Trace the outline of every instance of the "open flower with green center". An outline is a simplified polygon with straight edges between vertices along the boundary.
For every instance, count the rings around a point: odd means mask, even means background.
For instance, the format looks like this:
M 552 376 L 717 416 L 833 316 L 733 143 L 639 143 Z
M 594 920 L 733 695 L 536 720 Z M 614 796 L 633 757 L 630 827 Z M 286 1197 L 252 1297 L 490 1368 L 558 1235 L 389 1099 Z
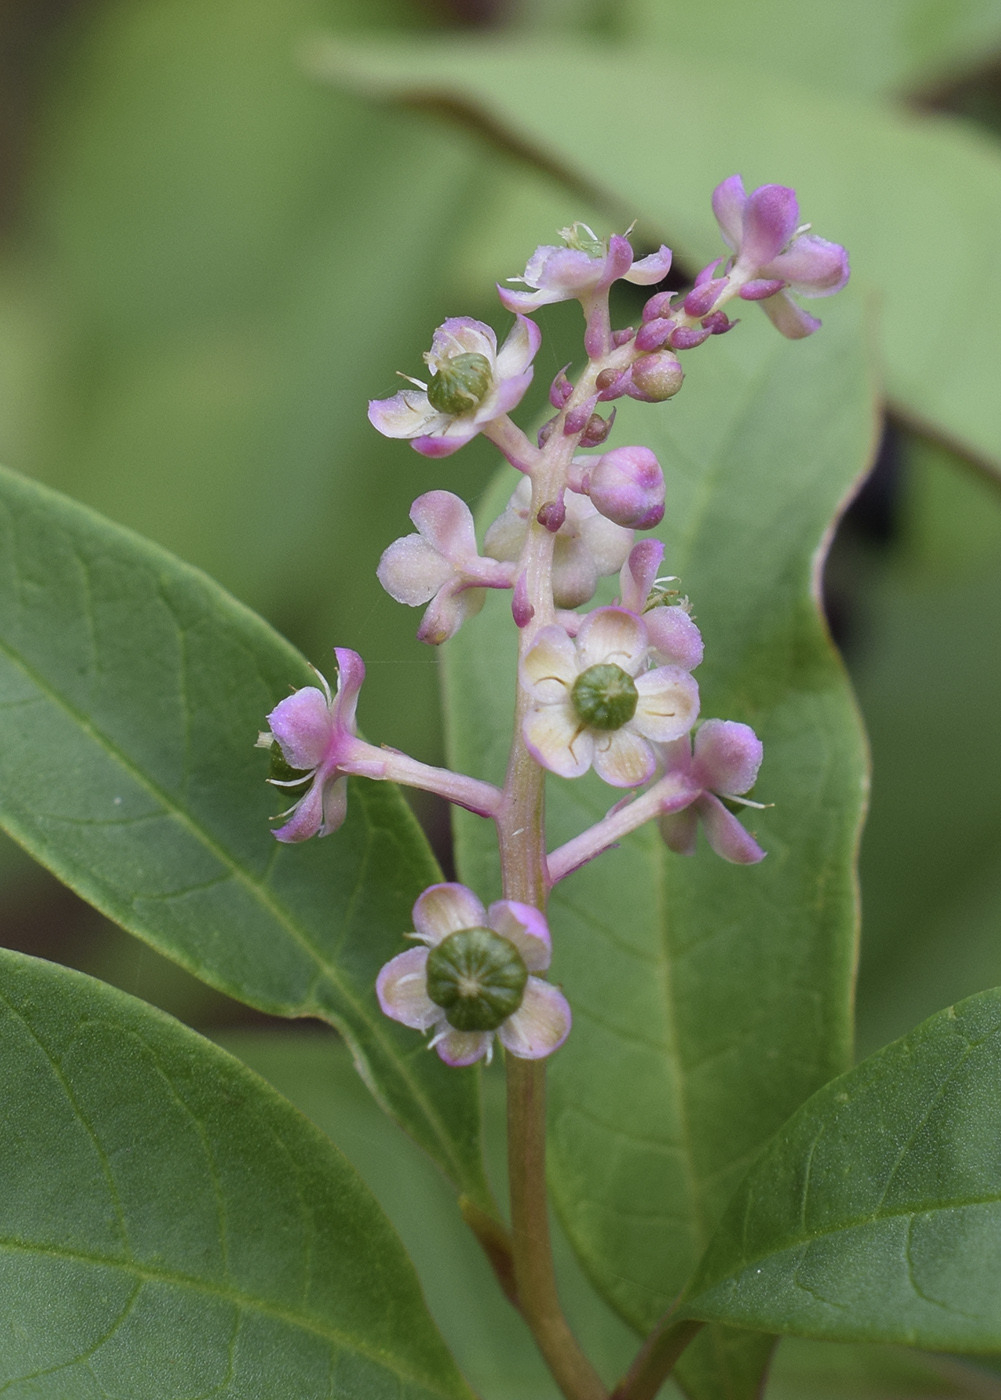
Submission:
M 581 777 L 592 765 L 603 780 L 616 787 L 637 787 L 652 777 L 657 761 L 652 743 L 672 742 L 690 731 L 700 709 L 697 683 L 683 666 L 670 665 L 644 670 L 651 648 L 644 622 L 633 613 L 620 607 L 605 607 L 588 614 L 573 640 L 559 625 L 543 628 L 522 662 L 520 677 L 532 703 L 523 723 L 525 745 L 540 764 L 563 777 Z
M 470 1065 L 485 1056 L 489 1062 L 495 1033 L 511 1055 L 534 1060 L 549 1055 L 565 1041 L 571 1027 L 571 1009 L 559 989 L 533 974 L 549 969 L 552 945 L 545 917 L 533 907 L 516 901 L 498 900 L 487 909 L 470 889 L 455 882 L 430 886 L 418 897 L 413 910 L 415 932 L 410 936 L 427 945 L 400 953 L 381 969 L 375 988 L 383 1012 L 404 1025 L 423 1031 L 434 1030 L 430 1044 L 445 1063 L 454 1066 Z
M 477 435 L 487 423 L 510 412 L 520 401 L 532 380 L 532 362 L 541 342 L 541 333 L 533 322 L 518 314 L 516 323 L 499 350 L 495 333 L 487 324 L 468 317 L 449 318 L 435 332 L 431 348 L 424 357 L 431 374 L 428 384 L 413 378 L 414 389 L 401 391 L 389 399 L 370 401 L 368 416 L 374 427 L 386 437 L 410 439 L 415 450 L 432 458 L 448 456 Z

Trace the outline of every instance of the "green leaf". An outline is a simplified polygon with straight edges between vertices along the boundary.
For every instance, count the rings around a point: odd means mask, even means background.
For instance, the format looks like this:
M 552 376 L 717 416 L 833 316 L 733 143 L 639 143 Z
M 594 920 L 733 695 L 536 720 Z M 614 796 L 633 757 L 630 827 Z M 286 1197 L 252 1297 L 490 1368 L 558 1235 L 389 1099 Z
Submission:
M 469 1392 L 428 1316 L 411 1263 L 375 1201 L 331 1143 L 265 1084 L 224 1053 L 160 1012 L 80 974 L 5 950 L 0 953 L 0 1041 L 5 1072 L 2 1099 L 0 1265 L 5 1303 L 0 1328 L 0 1383 L 6 1394 L 52 1400 L 115 1396 L 154 1400 L 210 1395 L 243 1400 L 321 1400 L 340 1393 L 468 1400 Z
M 1001 48 L 1001 6 L 997 0 L 970 0 L 958 5 L 952 0 L 886 0 L 875 6 L 864 0 L 838 0 L 823 7 L 804 5 L 797 0 L 758 0 L 753 25 L 746 24 L 747 10 L 740 0 L 713 0 L 710 8 L 696 0 L 672 0 L 668 6 L 657 0 L 628 0 L 625 34 L 648 45 L 662 45 L 665 52 L 683 51 L 705 61 L 708 28 L 711 24 L 713 57 L 757 67 L 771 79 L 778 73 L 824 88 L 894 95 L 907 89 L 955 79 L 964 67 L 983 68 L 985 56 Z
M 1001 990 L 994 989 L 945 1010 L 819 1091 L 791 1118 L 755 1164 L 728 1209 L 687 1292 L 683 1310 L 689 1315 L 819 1338 L 900 1342 L 932 1349 L 975 1351 L 1001 1350 L 1001 1293 L 996 1264 L 1001 1233 L 1001 1170 L 997 1148 L 997 1087 L 1001 1066 Z
M 501 139 L 611 200 L 619 223 L 641 216 L 693 268 L 725 252 L 711 212 L 710 195 L 717 180 L 741 171 L 749 187 L 775 181 L 797 187 L 803 214 L 816 231 L 849 247 L 857 287 L 880 291 L 888 391 L 898 413 L 952 440 L 961 451 L 1001 472 L 1001 397 L 996 392 L 994 367 L 1001 358 L 1001 287 L 985 283 L 980 270 L 990 262 L 1001 217 L 1001 158 L 994 143 L 949 119 L 900 113 L 887 104 L 819 92 L 776 75 L 717 60 L 553 40 L 542 46 L 534 41 L 480 44 L 467 41 L 403 46 L 333 42 L 317 51 L 313 62 L 335 81 L 396 100 L 443 99 Z M 929 308 L 918 288 L 935 286 L 934 333 L 929 335 Z
M 815 569 L 830 520 L 869 460 L 874 406 L 856 320 L 844 306 L 819 336 L 791 345 L 754 321 L 691 359 L 685 390 L 664 410 L 622 404 L 614 440 L 649 442 L 666 470 L 665 572 L 680 575 L 706 640 L 706 660 L 699 672 L 703 714 L 750 722 L 763 739 L 766 757 L 756 795 L 777 805 L 748 821 L 770 855 L 754 869 L 730 867 L 704 849 L 691 861 L 666 852 L 655 828 L 646 828 L 557 887 L 553 894 L 554 970 L 573 1006 L 575 1028 L 551 1068 L 551 1182 L 561 1217 L 589 1276 L 636 1328 L 646 1331 L 682 1287 L 743 1171 L 793 1107 L 848 1063 L 851 1039 L 850 1003 L 856 918 L 853 866 L 866 783 L 862 734 L 844 676 L 817 611 Z M 467 626 L 447 649 L 448 709 L 454 765 L 494 779 L 502 769 L 512 710 L 514 641 L 505 599 Z M 602 816 L 615 796 L 594 778 L 549 784 L 551 847 Z M 496 861 L 482 831 L 460 817 L 458 858 L 463 877 L 486 895 L 497 890 Z M 698 1369 L 742 1369 L 720 1337 Z
M 252 746 L 265 715 L 290 687 L 312 679 L 300 655 L 198 571 L 42 487 L 3 471 L 0 483 L 0 698 L 8 727 L 0 755 L 0 821 L 33 855 L 96 907 L 215 987 L 262 1010 L 285 1016 L 318 1016 L 342 1030 L 372 1090 L 459 1186 L 482 1201 L 487 1197 L 478 1143 L 478 1076 L 448 1071 L 418 1038 L 381 1015 L 373 990 L 378 967 L 403 946 L 413 899 L 440 874 L 399 793 L 379 783 L 354 785 L 347 824 L 331 838 L 289 848 L 274 841 L 267 828 L 275 794 L 265 784 L 267 757 Z
M 936 1400 L 999 1400 L 1001 1387 L 982 1367 L 952 1358 L 875 1344 L 844 1344 L 785 1337 L 777 1349 L 776 1360 L 769 1373 L 767 1400 L 887 1400 L 925 1397 Z

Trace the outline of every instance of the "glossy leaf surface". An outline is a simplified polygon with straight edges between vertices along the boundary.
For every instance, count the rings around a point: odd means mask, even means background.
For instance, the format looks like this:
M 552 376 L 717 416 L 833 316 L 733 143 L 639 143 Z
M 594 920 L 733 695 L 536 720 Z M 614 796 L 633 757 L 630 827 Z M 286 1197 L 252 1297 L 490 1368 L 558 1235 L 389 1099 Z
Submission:
M 52 1400 L 126 1396 L 131 1400 L 183 1400 L 206 1394 L 238 1400 L 327 1400 L 331 1395 L 392 1393 L 413 1400 L 463 1400 L 469 1393 L 427 1313 L 412 1265 L 374 1199 L 332 1144 L 262 1081 L 208 1042 L 137 1000 L 69 970 L 6 951 L 0 953 L 0 1036 L 5 1072 L 2 1096 L 0 1265 L 5 1303 L 0 1326 L 0 1384 L 7 1395 Z
M 296 847 L 281 847 L 267 830 L 274 795 L 265 784 L 268 757 L 252 746 L 265 716 L 292 685 L 313 679 L 300 655 L 198 571 L 48 490 L 4 472 L 0 480 L 0 693 L 7 729 L 0 762 L 0 820 L 29 851 L 104 913 L 222 991 L 261 1009 L 285 1016 L 319 1016 L 343 1030 L 373 1091 L 462 1188 L 482 1198 L 484 1189 L 478 1146 L 478 1085 L 475 1073 L 450 1074 L 412 1033 L 385 1019 L 372 990 L 378 967 L 402 947 L 414 898 L 438 873 L 425 842 L 398 793 L 379 784 L 358 784 L 350 797 L 348 822 L 335 836 Z
M 684 1307 L 693 1315 L 810 1336 L 844 1340 L 894 1341 L 934 1349 L 985 1351 L 1001 1349 L 1001 1294 L 996 1267 L 1001 1227 L 1001 1161 L 998 1150 L 997 1084 L 1001 1067 L 1001 992 L 993 989 L 946 1010 L 818 1092 L 784 1126 L 741 1185 L 691 1285 Z
M 704 714 L 750 722 L 764 740 L 766 758 L 755 796 L 777 805 L 747 821 L 770 854 L 754 869 L 729 867 L 704 848 L 691 860 L 667 853 L 655 828 L 645 828 L 556 888 L 551 905 L 555 976 L 574 1006 L 574 1031 L 551 1065 L 551 1181 L 562 1220 L 590 1277 L 633 1326 L 645 1331 L 681 1288 L 742 1172 L 788 1111 L 846 1064 L 851 1050 L 850 994 L 855 942 L 854 856 L 865 789 L 864 753 L 857 715 L 817 610 L 814 571 L 827 525 L 869 458 L 873 408 L 857 322 L 845 307 L 820 336 L 793 346 L 754 324 L 691 355 L 685 390 L 665 409 L 622 405 L 614 439 L 653 445 L 668 479 L 664 572 L 679 575 L 706 640 L 706 661 L 698 672 Z M 453 753 L 458 765 L 497 777 L 510 724 L 513 630 L 504 599 L 458 635 L 447 660 Z M 549 784 L 552 846 L 602 816 L 616 796 L 594 778 Z M 749 1394 L 760 1372 L 761 1351 L 750 1376 L 720 1338 L 716 1349 L 697 1342 L 682 1370 L 716 1376 L 720 1394 L 742 1374 Z M 487 894 L 497 887 L 496 861 L 473 822 L 460 820 L 458 854 L 463 877 Z
M 742 173 L 749 188 L 772 181 L 795 186 L 803 218 L 821 235 L 849 247 L 856 289 L 879 290 L 888 392 L 899 411 L 1001 469 L 1001 400 L 993 378 L 1001 352 L 1001 289 L 985 283 L 978 270 L 989 262 L 1001 216 L 1001 158 L 994 143 L 949 119 L 904 115 L 886 104 L 817 91 L 771 72 L 685 56 L 567 42 L 428 45 L 422 48 L 333 43 L 317 52 L 316 65 L 335 79 L 393 99 L 444 97 L 579 184 L 604 193 L 620 227 L 638 216 L 693 269 L 725 252 L 709 206 L 713 185 L 734 172 Z M 919 288 L 936 286 L 933 312 Z

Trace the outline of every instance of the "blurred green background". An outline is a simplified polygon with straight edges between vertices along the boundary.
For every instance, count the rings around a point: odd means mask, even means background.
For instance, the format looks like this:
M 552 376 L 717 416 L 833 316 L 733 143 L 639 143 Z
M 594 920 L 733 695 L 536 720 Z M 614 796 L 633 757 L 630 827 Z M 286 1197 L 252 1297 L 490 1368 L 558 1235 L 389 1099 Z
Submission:
M 755 7 L 757 38 L 747 38 L 739 5 L 698 6 L 686 0 L 521 0 L 4 0 L 0 8 L 0 459 L 149 536 L 214 576 L 288 635 L 323 670 L 334 644 L 362 649 L 369 671 L 360 718 L 367 733 L 434 763 L 442 760 L 436 657 L 413 639 L 418 616 L 391 603 L 373 578 L 381 549 L 406 530 L 409 503 L 432 485 L 454 489 L 475 507 L 496 460 L 482 438 L 445 464 L 428 462 L 368 427 L 364 401 L 396 391 L 395 370 L 417 373 L 432 330 L 446 315 L 473 314 L 505 330 L 491 282 L 519 271 L 533 246 L 576 217 L 607 227 L 618 211 L 594 206 L 550 174 L 431 114 L 376 106 L 306 77 L 299 55 L 313 33 L 528 33 L 542 46 L 561 33 L 700 49 L 709 27 L 721 55 L 763 67 L 779 60 L 817 86 L 956 114 L 994 144 L 1001 136 L 1001 2 L 801 5 L 772 0 Z M 851 670 L 873 745 L 873 798 L 861 855 L 864 929 L 859 985 L 859 1051 L 864 1054 L 960 996 L 1001 983 L 1001 465 L 970 462 L 891 420 L 874 473 L 840 528 L 827 568 L 828 617 Z M 351 1095 L 345 1074 L 331 1083 L 317 1063 L 328 1042 L 282 1030 L 206 988 L 104 921 L 5 840 L 0 845 L 3 943 L 84 969 L 214 1033 L 227 1027 L 233 1045 L 328 1127 L 347 1122 L 367 1176 L 380 1132 L 363 1100 L 337 1116 L 330 1094 Z M 858 1364 L 786 1347 L 775 1394 L 993 1394 L 987 1375 L 910 1369 L 860 1348 Z M 541 414 L 550 377 L 574 354 L 578 310 L 562 306 L 541 314 L 545 341 L 523 417 Z M 546 1394 L 541 1373 L 507 1344 L 495 1348 L 506 1394 Z M 418 811 L 447 867 L 447 818 L 423 798 Z M 620 1330 L 602 1313 L 611 1352 L 626 1346 Z

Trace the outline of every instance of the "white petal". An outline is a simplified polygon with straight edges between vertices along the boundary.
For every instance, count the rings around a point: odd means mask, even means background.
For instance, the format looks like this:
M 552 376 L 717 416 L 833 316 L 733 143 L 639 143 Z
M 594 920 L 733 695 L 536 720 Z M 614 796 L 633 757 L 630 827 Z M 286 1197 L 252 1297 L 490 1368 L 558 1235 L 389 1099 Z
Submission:
M 442 1016 L 441 1008 L 431 1001 L 427 994 L 426 965 L 429 951 L 425 948 L 413 948 L 396 956 L 380 970 L 376 983 L 376 992 L 382 1012 L 412 1029 L 427 1030 Z
M 640 786 L 652 776 L 656 766 L 655 755 L 648 742 L 628 725 L 610 734 L 595 735 L 593 763 L 595 770 L 603 780 L 613 786 L 626 788 Z
M 450 1066 L 459 1067 L 470 1065 L 487 1055 L 490 1049 L 493 1037 L 493 1032 L 462 1032 L 448 1027 L 432 1043 L 440 1058 Z
M 505 1048 L 516 1057 L 532 1059 L 543 1058 L 559 1048 L 566 1039 L 571 1028 L 572 1019 L 569 1005 L 559 988 L 534 977 L 529 977 L 522 1003 L 518 1010 L 502 1024 L 498 1031 L 498 1036 Z
M 584 540 L 576 536 L 568 537 L 557 534 L 554 551 L 552 577 L 553 592 L 555 605 L 561 608 L 573 608 L 589 601 L 593 597 L 600 574 L 592 552 Z
M 418 533 L 395 540 L 383 553 L 377 571 L 377 577 L 381 585 L 393 599 L 408 606 L 419 606 L 428 602 L 453 574 L 453 565 Z
M 524 720 L 523 735 L 527 748 L 541 765 L 563 777 L 575 778 L 583 775 L 591 765 L 593 753 L 593 739 L 590 731 L 582 727 L 578 716 L 569 703 L 565 705 L 549 705 L 530 711 Z
M 524 658 L 520 670 L 521 685 L 530 692 L 535 702 L 541 704 L 565 704 L 578 674 L 577 655 L 574 643 L 561 626 L 553 625 L 541 630 L 536 641 Z
M 632 613 L 622 608 L 606 607 L 597 609 L 586 617 L 578 633 L 577 642 L 580 670 L 599 664 L 616 664 L 633 676 L 637 672 L 647 653 L 648 643 L 646 630 L 642 622 Z
M 593 517 L 584 521 L 581 527 L 582 538 L 590 551 L 599 575 L 603 577 L 617 572 L 626 560 L 633 545 L 634 531 L 619 525 L 596 513 Z
M 449 881 L 431 886 L 418 897 L 413 910 L 415 929 L 432 947 L 451 934 L 460 930 L 485 926 L 486 911 L 482 903 L 473 892 L 463 885 Z
M 448 491 L 437 490 L 426 493 L 416 499 L 410 511 L 411 520 L 433 549 L 452 561 L 460 561 L 477 553 L 473 518 L 468 506 L 461 498 Z
M 495 332 L 486 324 L 467 317 L 448 318 L 434 333 L 431 349 L 426 356 L 426 361 L 432 372 L 437 372 L 443 363 L 460 354 L 473 353 L 483 355 L 493 368 L 496 362 L 497 345 Z
M 448 416 L 437 411 L 430 405 L 426 393 L 416 390 L 404 390 L 387 399 L 370 401 L 368 411 L 369 420 L 379 432 L 388 437 L 405 439 L 443 431 L 450 420 Z
M 635 714 L 631 722 L 632 727 L 640 734 L 654 741 L 665 743 L 679 738 L 690 730 L 699 713 L 699 694 L 697 682 L 686 670 L 676 666 L 664 666 L 636 677 L 635 682 L 639 697 Z
M 514 325 L 497 354 L 497 374 L 500 379 L 523 375 L 531 363 L 541 344 L 541 332 L 535 323 L 518 314 Z

